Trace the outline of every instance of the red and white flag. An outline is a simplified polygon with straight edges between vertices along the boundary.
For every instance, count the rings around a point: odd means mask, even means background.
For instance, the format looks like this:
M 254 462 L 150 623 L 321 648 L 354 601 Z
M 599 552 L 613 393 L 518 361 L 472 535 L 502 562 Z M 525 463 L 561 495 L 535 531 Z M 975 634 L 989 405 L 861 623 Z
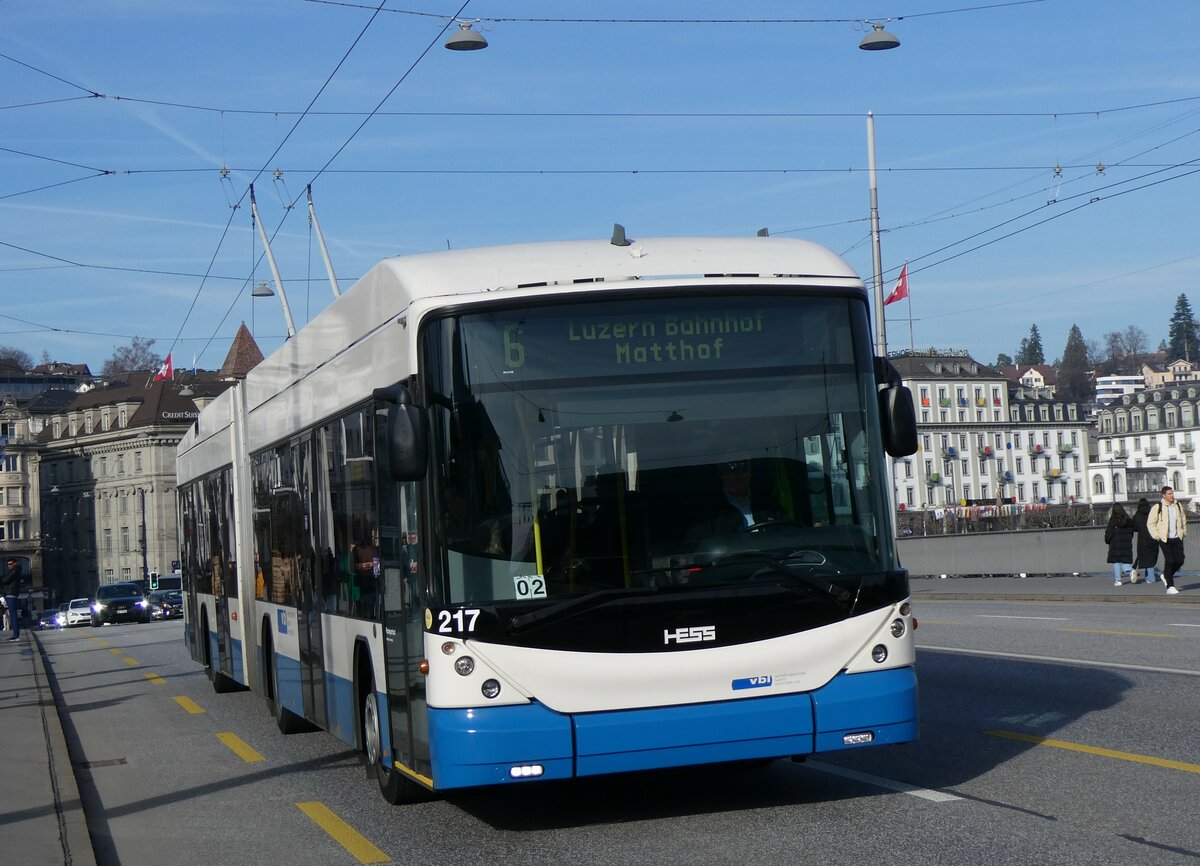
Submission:
M 169 353 L 154 378 L 154 382 L 169 380 L 173 380 L 173 376 L 172 355 Z
M 895 287 L 883 302 L 884 306 L 909 297 L 909 293 L 907 273 L 907 262 L 903 267 Z

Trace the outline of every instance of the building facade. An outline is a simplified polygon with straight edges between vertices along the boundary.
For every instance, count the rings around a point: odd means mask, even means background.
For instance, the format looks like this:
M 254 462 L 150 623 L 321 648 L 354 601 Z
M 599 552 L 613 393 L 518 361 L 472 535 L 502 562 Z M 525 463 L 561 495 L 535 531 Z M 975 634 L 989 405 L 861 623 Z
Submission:
M 1090 457 L 1085 406 L 1055 399 L 1052 388 L 1027 386 L 1010 380 L 996 370 L 976 362 L 967 352 L 903 352 L 890 357 L 915 398 L 918 427 L 918 453 L 893 462 L 894 499 L 901 510 L 975 506 L 1065 504 L 1088 501 L 1087 469 Z
M 1196 469 L 1195 448 L 1200 439 L 1200 381 L 1190 383 L 1186 381 L 1124 395 L 1098 410 L 1096 421 L 1096 453 L 1088 468 L 1090 493 L 1094 502 L 1134 502 L 1143 497 L 1156 502 L 1164 485 L 1172 485 L 1181 500 L 1195 500 L 1200 479 Z

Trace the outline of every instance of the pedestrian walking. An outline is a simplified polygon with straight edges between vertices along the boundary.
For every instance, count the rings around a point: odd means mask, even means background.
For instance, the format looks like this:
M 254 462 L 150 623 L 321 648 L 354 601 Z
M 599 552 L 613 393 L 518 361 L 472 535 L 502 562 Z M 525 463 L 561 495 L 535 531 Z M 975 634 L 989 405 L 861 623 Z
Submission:
M 1164 486 L 1162 490 L 1162 500 L 1150 509 L 1147 520 L 1147 525 L 1151 535 L 1161 546 L 1164 559 L 1162 577 L 1168 594 L 1175 594 L 1179 592 L 1174 583 L 1174 577 L 1185 561 L 1183 541 L 1187 531 L 1187 515 L 1182 505 L 1175 500 L 1174 491 L 1171 486 Z
M 19 565 L 15 559 L 11 557 L 6 561 L 6 567 L 0 578 L 0 594 L 5 597 L 11 631 L 11 637 L 7 640 L 14 641 L 19 640 L 20 624 L 18 601 L 20 591 L 21 573 Z
M 1113 565 L 1114 586 L 1122 586 L 1122 577 L 1131 573 L 1133 557 L 1133 541 L 1136 531 L 1133 522 L 1122 505 L 1118 503 L 1113 506 L 1105 532 L 1104 538 L 1109 547 L 1107 561 Z
M 1137 531 L 1134 566 L 1140 573 L 1146 584 L 1157 583 L 1156 570 L 1160 547 L 1158 543 L 1150 533 L 1147 525 L 1151 507 L 1149 501 L 1145 498 L 1141 498 L 1134 513 L 1131 518 Z

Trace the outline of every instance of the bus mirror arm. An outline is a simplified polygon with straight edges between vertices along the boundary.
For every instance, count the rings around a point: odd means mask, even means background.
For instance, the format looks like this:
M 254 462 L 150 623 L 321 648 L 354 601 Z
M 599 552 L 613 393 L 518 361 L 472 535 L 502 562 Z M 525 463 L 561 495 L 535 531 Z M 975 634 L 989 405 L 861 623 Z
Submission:
M 410 402 L 411 398 L 408 389 L 401 383 L 390 387 L 375 389 L 373 395 L 375 399 L 387 404 L 387 443 L 391 475 L 394 480 L 403 482 L 420 480 L 426 473 L 428 454 L 428 422 L 424 411 Z
M 885 358 L 875 357 L 875 374 L 882 436 L 885 450 L 891 457 L 898 458 L 908 456 L 916 452 L 918 447 L 916 413 L 911 391 L 903 385 L 901 376 L 893 364 Z

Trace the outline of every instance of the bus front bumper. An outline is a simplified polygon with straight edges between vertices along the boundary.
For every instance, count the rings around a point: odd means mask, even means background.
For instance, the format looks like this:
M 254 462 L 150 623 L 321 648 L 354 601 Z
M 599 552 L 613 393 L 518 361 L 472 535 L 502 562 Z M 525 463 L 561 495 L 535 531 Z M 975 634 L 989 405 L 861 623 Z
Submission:
M 540 704 L 462 709 L 430 709 L 430 735 L 435 789 L 452 789 L 540 779 L 559 779 L 680 766 L 811 754 L 842 749 L 914 741 L 917 736 L 917 685 L 912 667 L 849 675 L 841 674 L 815 692 L 770 696 L 702 704 L 577 714 L 559 714 Z

